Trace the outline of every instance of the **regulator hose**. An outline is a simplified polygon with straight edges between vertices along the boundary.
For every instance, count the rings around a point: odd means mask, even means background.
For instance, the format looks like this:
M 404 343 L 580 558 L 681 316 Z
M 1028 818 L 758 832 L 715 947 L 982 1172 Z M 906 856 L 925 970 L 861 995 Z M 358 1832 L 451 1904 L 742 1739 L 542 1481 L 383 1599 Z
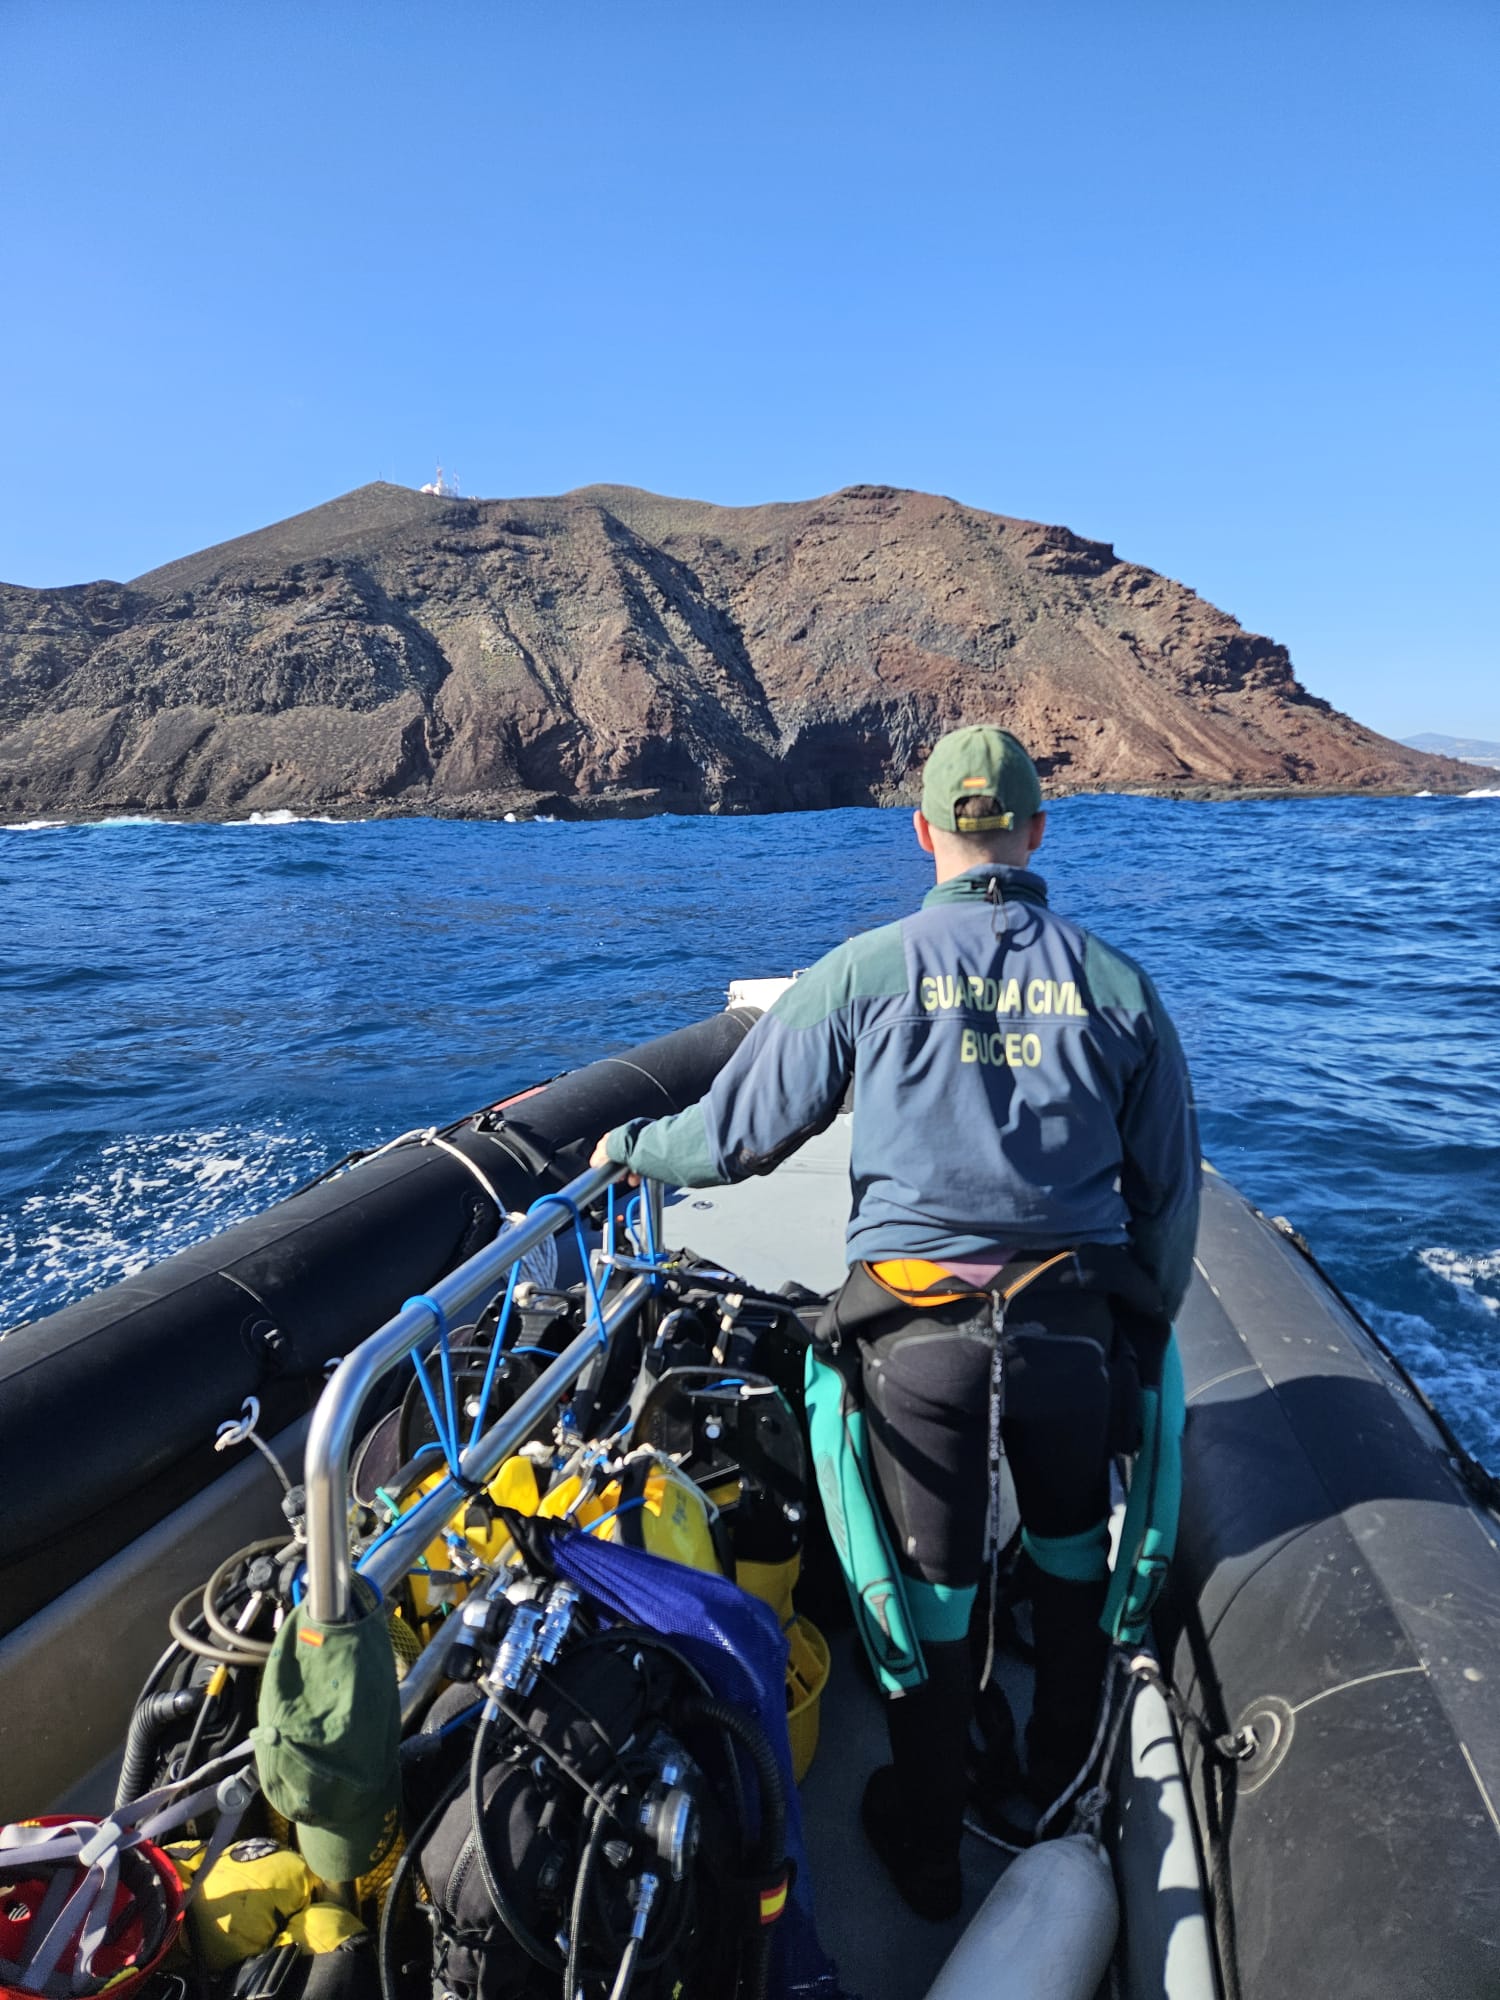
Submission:
M 786 1864 L 786 1794 L 782 1771 L 767 1736 L 755 1719 L 720 1699 L 691 1696 L 683 1704 L 680 1712 L 683 1722 L 703 1722 L 719 1728 L 744 1749 L 755 1770 L 760 1794 L 760 1821 L 758 1833 L 746 1856 L 750 1873 L 761 1880 Z M 764 2000 L 768 1984 L 771 1936 L 771 1925 L 757 1923 L 746 1947 L 743 1973 L 737 1991 L 737 2000 Z
M 117 1810 L 131 1803 L 149 1789 L 160 1738 L 171 1725 L 185 1721 L 195 1713 L 205 1698 L 205 1689 L 198 1687 L 146 1694 L 135 1706 L 128 1730 L 114 1803 Z
M 415 1833 L 402 1849 L 391 1878 L 381 1910 L 377 1942 L 379 1980 L 382 2000 L 399 2000 L 399 1969 L 396 1963 L 395 1932 L 399 1894 L 413 1868 L 419 1861 L 427 1842 L 448 1809 L 467 1785 L 469 1773 L 461 1768 L 423 1820 Z
M 588 1838 L 578 1865 L 568 1924 L 568 1947 L 564 1986 L 565 2000 L 569 2000 L 579 1991 L 583 1927 L 589 1885 L 607 1833 L 609 1816 L 604 1809 L 593 1809 Z M 611 1804 L 616 1795 L 613 1791 L 610 1795 Z
M 484 1759 L 488 1736 L 496 1712 L 488 1704 L 478 1723 L 469 1768 L 469 1796 L 474 1846 L 484 1884 L 496 1914 L 514 1939 L 534 1962 L 552 1972 L 561 1969 L 561 1956 L 558 1951 L 537 1939 L 516 1911 L 501 1885 L 490 1853 L 483 1795 Z
M 263 1661 L 269 1658 L 272 1642 L 253 1639 L 239 1632 L 221 1617 L 216 1606 L 221 1587 L 237 1567 L 249 1564 L 255 1557 L 281 1551 L 288 1545 L 285 1535 L 258 1541 L 248 1545 L 220 1564 L 210 1577 L 203 1590 L 203 1612 L 210 1634 L 228 1650 L 254 1655 Z
M 264 1667 L 272 1648 L 270 1641 L 254 1639 L 230 1626 L 218 1611 L 218 1598 L 223 1585 L 238 1567 L 288 1547 L 287 1535 L 255 1541 L 230 1556 L 216 1568 L 201 1591 L 190 1591 L 169 1614 L 169 1629 L 175 1642 L 187 1652 L 226 1666 Z M 208 1629 L 205 1637 L 191 1628 L 200 1620 Z

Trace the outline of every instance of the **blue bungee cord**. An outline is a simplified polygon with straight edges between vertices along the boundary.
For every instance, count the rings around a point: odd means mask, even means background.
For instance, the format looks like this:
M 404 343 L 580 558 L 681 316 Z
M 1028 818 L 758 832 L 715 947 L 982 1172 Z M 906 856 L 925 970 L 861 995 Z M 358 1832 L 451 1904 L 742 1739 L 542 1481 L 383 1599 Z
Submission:
M 449 1479 L 464 1485 L 459 1438 L 459 1419 L 446 1311 L 436 1299 L 425 1293 L 408 1297 L 402 1310 L 418 1305 L 431 1311 L 437 1322 L 437 1347 L 442 1393 L 441 1406 L 422 1354 L 414 1348 L 411 1360 L 437 1436 L 437 1443 L 421 1450 L 442 1449 Z M 505 1353 L 531 1353 L 556 1359 L 550 1350 L 527 1346 L 507 1349 L 505 1345 L 521 1263 L 519 1257 L 511 1266 L 468 1442 L 470 1450 L 477 1444 L 500 1362 Z M 526 1211 L 528 1216 L 549 1205 L 564 1207 L 571 1219 L 588 1294 L 590 1317 L 599 1345 L 607 1344 L 603 1301 L 586 1242 L 582 1215 L 575 1200 L 562 1192 L 540 1195 Z M 398 1514 L 363 1552 L 357 1565 L 359 1569 L 399 1529 L 405 1517 Z M 607 1188 L 606 1240 L 609 1251 L 613 1249 L 616 1224 L 615 1182 Z M 660 1262 L 648 1213 L 646 1262 Z M 631 1214 L 641 1206 L 638 1195 L 627 1210 L 626 1228 L 632 1230 Z M 653 1274 L 653 1287 L 660 1282 Z
M 511 1267 L 493 1344 L 486 1366 L 469 1441 L 471 1450 L 478 1440 L 500 1361 L 505 1353 L 541 1352 L 546 1350 L 512 1348 L 507 1350 L 505 1345 L 520 1264 L 519 1258 Z M 587 1284 L 594 1321 L 600 1345 L 606 1342 L 603 1307 L 585 1240 L 581 1213 L 571 1197 L 559 1193 L 539 1196 L 526 1212 L 529 1217 L 547 1204 L 564 1206 L 571 1216 L 581 1264 Z M 609 1189 L 612 1222 L 613 1188 L 612 1182 Z
M 457 1480 L 462 1477 L 458 1436 L 456 1398 L 452 1370 L 447 1317 L 440 1303 L 428 1294 L 415 1294 L 404 1302 L 403 1311 L 416 1306 L 425 1307 L 433 1313 L 437 1322 L 437 1344 L 443 1392 L 443 1407 L 441 1411 L 420 1350 L 413 1348 L 411 1359 L 439 1441 L 442 1445 L 450 1474 Z
M 644 1188 L 627 1203 L 624 1227 L 637 1247 L 636 1264 L 645 1267 L 652 1291 L 658 1293 L 663 1289 L 665 1267 L 670 1260 L 670 1254 L 656 1240 L 654 1205 L 646 1200 Z
M 583 1532 L 588 1535 L 597 1535 L 600 1529 L 619 1516 L 631 1510 L 643 1507 L 646 1503 L 643 1495 L 626 1500 L 598 1517 L 584 1528 Z
M 511 1266 L 494 1339 L 482 1383 L 469 1440 L 470 1450 L 477 1443 L 504 1346 L 521 1262 L 519 1257 Z

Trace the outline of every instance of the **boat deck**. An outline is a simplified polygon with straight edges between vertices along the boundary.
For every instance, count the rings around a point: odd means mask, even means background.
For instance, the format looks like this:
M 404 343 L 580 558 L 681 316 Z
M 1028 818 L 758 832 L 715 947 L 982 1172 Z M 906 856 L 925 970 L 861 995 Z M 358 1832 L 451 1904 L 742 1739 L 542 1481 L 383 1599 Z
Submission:
M 945 1925 L 923 1922 L 904 1910 L 860 1829 L 859 1804 L 866 1778 L 889 1755 L 882 1704 L 852 1629 L 831 1635 L 832 1669 L 821 1704 L 819 1750 L 800 1792 L 821 1942 L 837 1963 L 845 1989 L 863 2000 L 919 2000 L 1003 1868 L 1007 1856 L 972 1835 L 964 1845 L 965 1901 L 961 1915 Z M 846 1272 L 843 1226 L 848 1210 L 848 1119 L 843 1116 L 769 1176 L 730 1187 L 685 1191 L 669 1202 L 665 1214 L 666 1235 L 673 1247 L 688 1247 L 770 1291 L 792 1279 L 822 1294 L 839 1286 Z M 1029 1676 L 1018 1662 L 1005 1660 L 1002 1674 L 1013 1708 L 1023 1720 L 1029 1706 Z

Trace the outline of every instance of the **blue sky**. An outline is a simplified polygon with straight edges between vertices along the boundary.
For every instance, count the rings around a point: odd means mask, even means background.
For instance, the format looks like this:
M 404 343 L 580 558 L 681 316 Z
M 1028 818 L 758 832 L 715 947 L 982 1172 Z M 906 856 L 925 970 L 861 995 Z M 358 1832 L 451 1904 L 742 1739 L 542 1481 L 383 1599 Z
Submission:
M 419 485 L 440 455 L 469 493 L 534 495 L 604 479 L 734 503 L 807 496 L 863 479 L 927 488 L 1106 539 L 1288 644 L 1306 684 L 1380 729 L 1500 735 L 1493 586 L 1500 535 L 1500 181 L 1494 112 L 1500 13 L 1489 0 L 1016 4 L 766 4 L 280 0 L 0 0 L 0 270 L 0 578 L 32 585 L 126 576 L 381 477 Z

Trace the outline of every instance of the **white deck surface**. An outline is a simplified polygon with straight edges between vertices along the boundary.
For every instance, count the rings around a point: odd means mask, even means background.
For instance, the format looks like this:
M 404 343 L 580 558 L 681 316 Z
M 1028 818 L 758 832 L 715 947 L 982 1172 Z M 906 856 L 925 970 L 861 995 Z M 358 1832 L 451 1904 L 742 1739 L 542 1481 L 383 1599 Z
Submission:
M 923 1922 L 905 1909 L 863 1837 L 858 1804 L 869 1773 L 889 1756 L 882 1706 L 851 1630 L 832 1635 L 832 1674 L 822 1702 L 819 1750 L 801 1793 L 820 1939 L 837 1962 L 846 1991 L 865 2000 L 919 2000 L 997 1876 L 1004 1857 L 974 1838 L 964 1842 L 965 1900 L 962 1916 L 945 1925 Z M 663 1224 L 669 1245 L 690 1249 L 772 1292 L 791 1278 L 819 1293 L 834 1291 L 846 1274 L 844 1231 L 849 1209 L 849 1118 L 841 1114 L 827 1131 L 811 1140 L 771 1175 L 730 1187 L 685 1191 L 668 1204 Z M 1018 1672 L 1017 1699 L 1025 1712 L 1024 1676 Z
M 790 1278 L 817 1292 L 832 1292 L 846 1274 L 844 1234 L 849 1212 L 849 1116 L 840 1113 L 827 1131 L 813 1138 L 769 1176 L 726 1187 L 683 1191 L 669 1201 L 663 1222 L 668 1245 L 690 1248 L 763 1289 L 774 1291 Z

